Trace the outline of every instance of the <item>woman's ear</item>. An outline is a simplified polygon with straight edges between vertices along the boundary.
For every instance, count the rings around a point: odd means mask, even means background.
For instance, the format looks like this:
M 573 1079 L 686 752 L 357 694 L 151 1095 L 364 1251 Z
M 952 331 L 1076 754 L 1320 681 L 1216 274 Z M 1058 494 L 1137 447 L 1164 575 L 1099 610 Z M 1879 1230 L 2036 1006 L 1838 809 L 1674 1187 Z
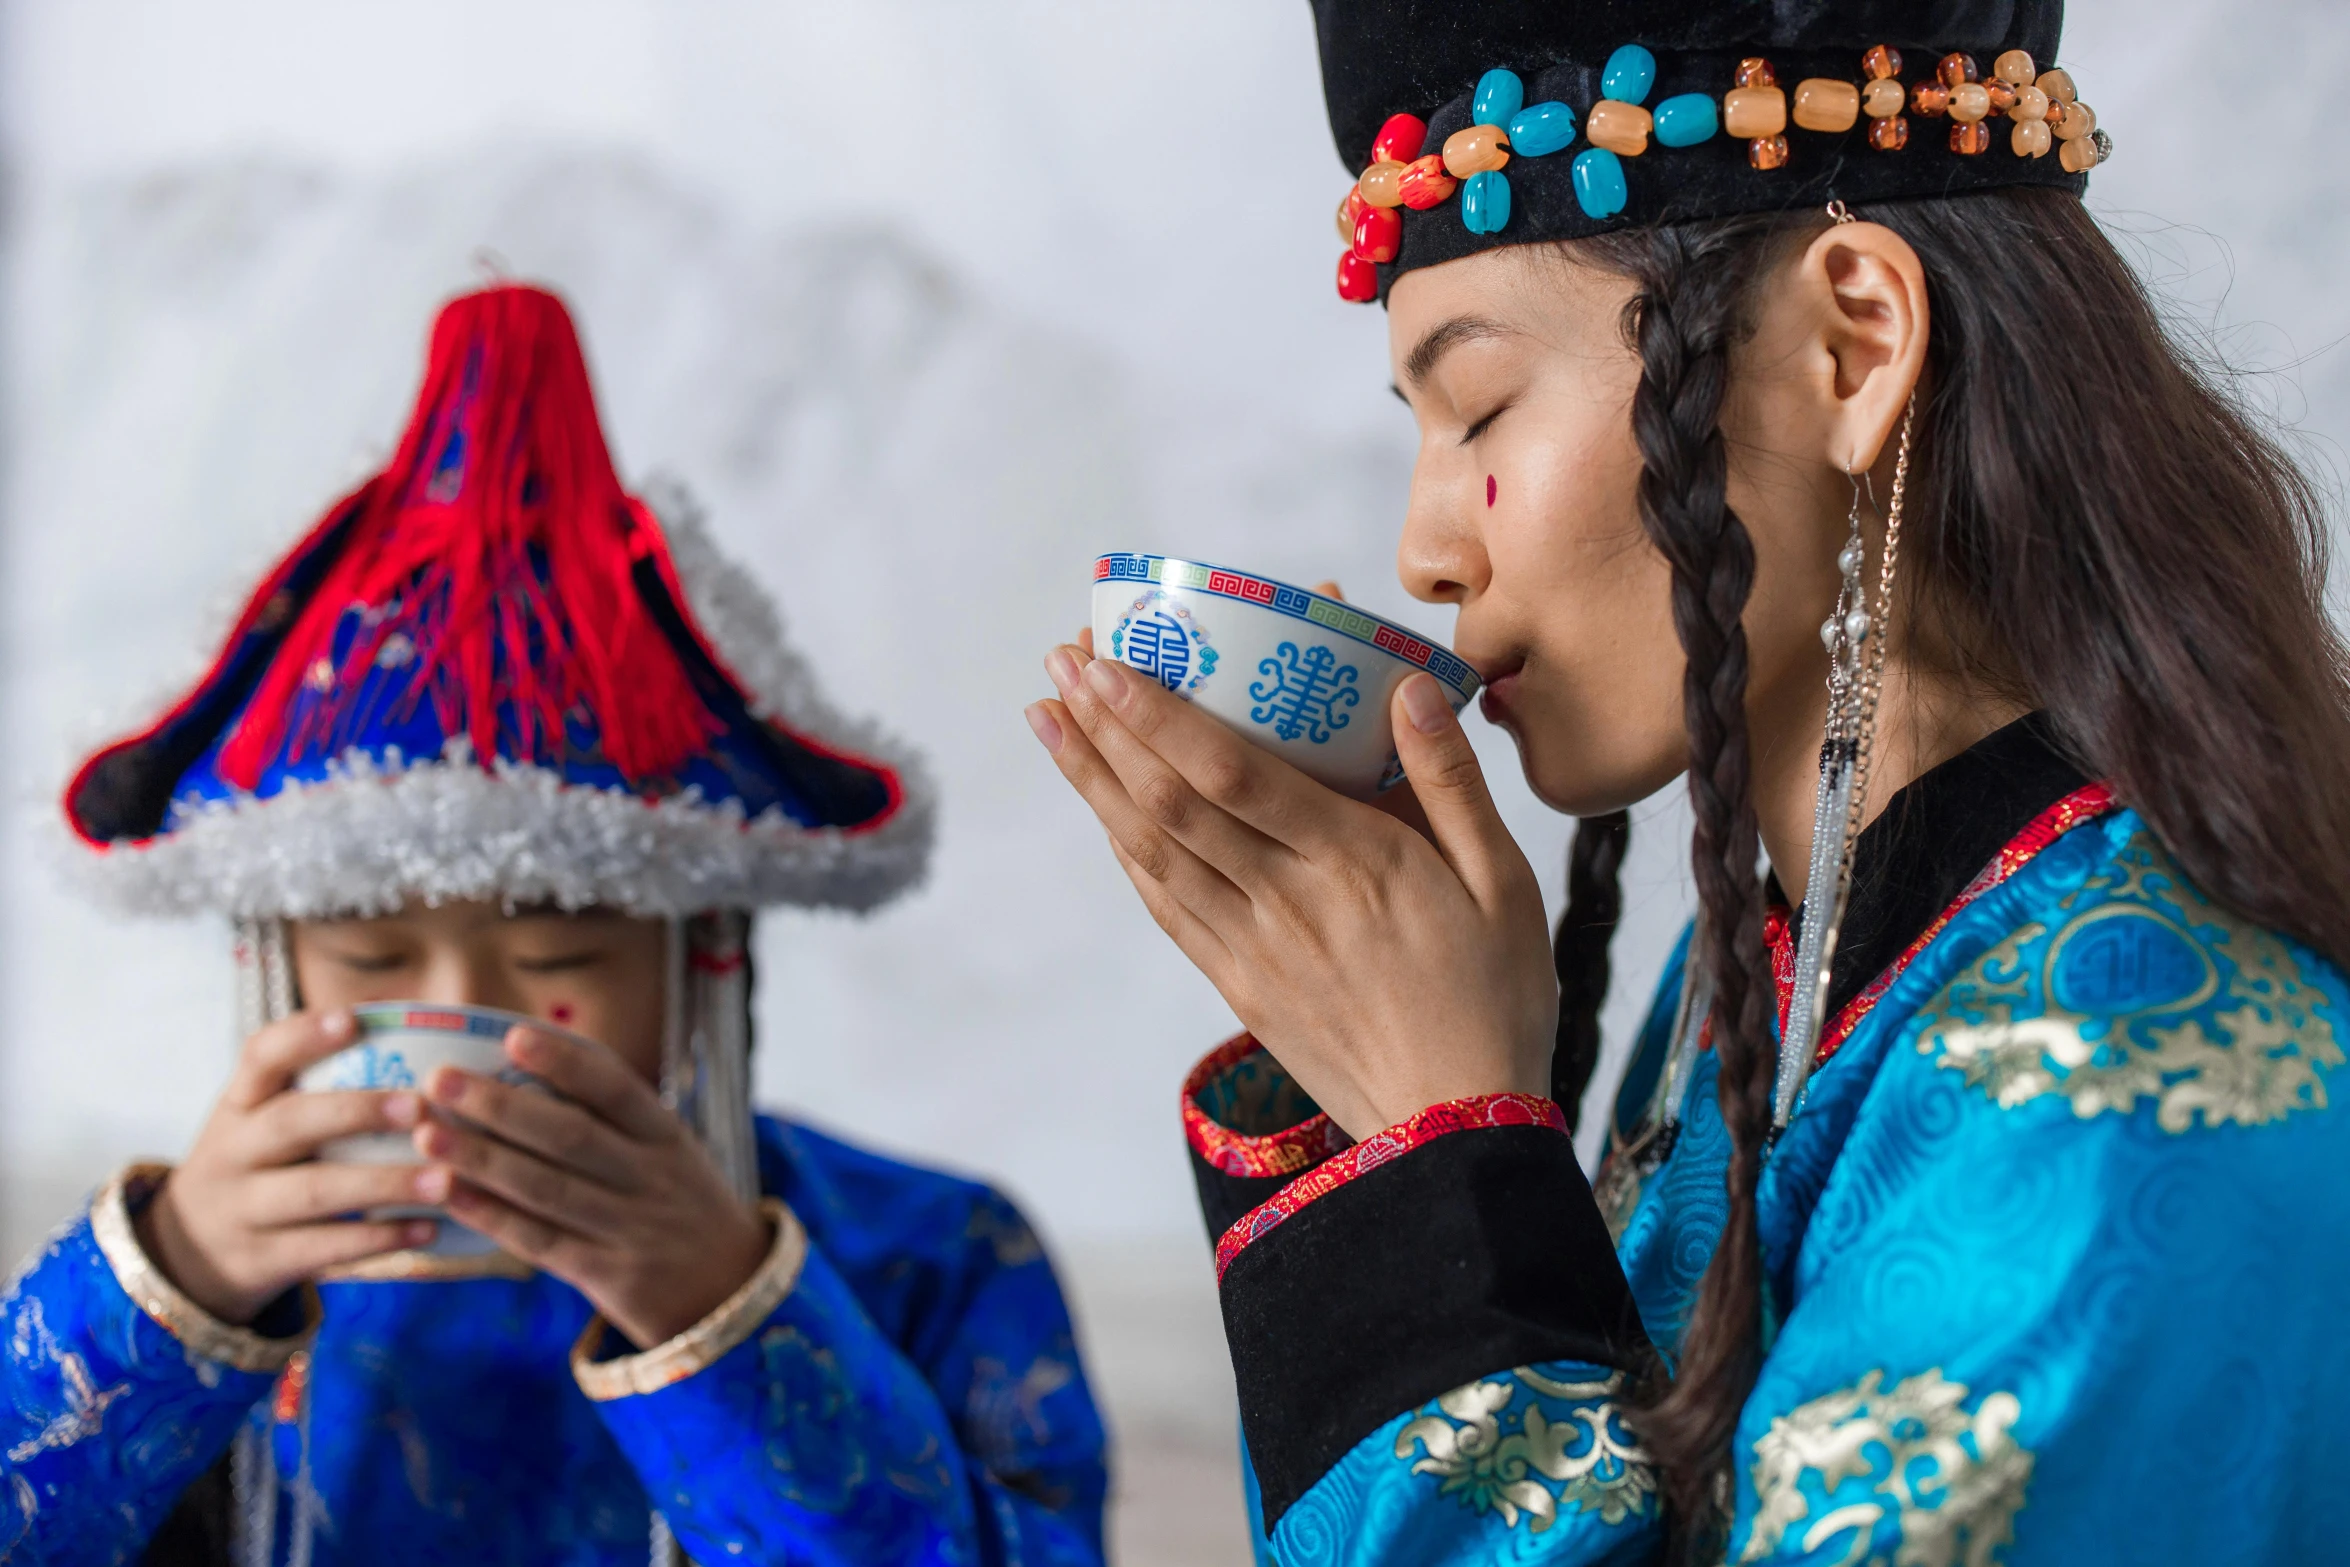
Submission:
M 1827 229 L 1809 247 L 1795 269 L 1803 290 L 1817 305 L 1815 330 L 1833 367 L 1832 406 L 1826 410 L 1826 458 L 1844 473 L 1860 473 L 1873 469 L 1898 428 L 1923 371 L 1931 327 L 1924 268 L 1910 245 L 1892 230 L 1869 222 L 1844 222 Z

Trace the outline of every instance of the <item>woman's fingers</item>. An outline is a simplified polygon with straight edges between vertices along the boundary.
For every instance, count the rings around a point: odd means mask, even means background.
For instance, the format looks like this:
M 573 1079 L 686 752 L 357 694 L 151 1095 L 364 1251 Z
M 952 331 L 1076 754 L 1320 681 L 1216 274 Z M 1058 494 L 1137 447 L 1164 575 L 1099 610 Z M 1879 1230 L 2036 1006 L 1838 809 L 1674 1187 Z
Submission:
M 1437 848 L 1481 906 L 1492 910 L 1525 872 L 1525 859 L 1504 825 L 1483 776 L 1482 767 L 1455 712 L 1434 679 L 1426 674 L 1413 674 L 1395 691 L 1393 716 L 1399 755 Z
M 432 1120 L 414 1133 L 415 1147 L 428 1160 L 452 1169 L 462 1180 L 567 1231 L 601 1234 L 615 1229 L 620 1198 L 599 1183 L 478 1132 Z
M 448 1171 L 424 1165 L 314 1163 L 260 1172 L 244 1185 L 240 1197 L 243 1221 L 261 1231 L 309 1224 L 389 1206 L 437 1205 L 446 1199 L 452 1183 Z
M 355 1021 L 348 1011 L 338 1009 L 324 1013 L 297 1013 L 266 1026 L 247 1039 L 222 1101 L 239 1109 L 250 1109 L 286 1089 L 303 1069 L 353 1044 L 358 1039 Z
M 1193 915 L 1211 924 L 1227 925 L 1249 918 L 1247 897 L 1134 799 L 1123 779 L 1112 769 L 1063 703 L 1047 700 L 1029 708 L 1029 720 L 1065 778 L 1093 810 L 1124 859 L 1131 861 L 1133 870 L 1166 888 Z
M 248 1169 L 266 1169 L 312 1158 L 324 1143 L 347 1136 L 411 1130 L 422 1118 L 422 1101 L 417 1094 L 405 1091 L 341 1090 L 285 1093 L 265 1101 L 230 1130 L 234 1156 Z
M 1290 834 L 1325 811 L 1328 793 L 1287 764 L 1146 677 L 1114 661 L 1095 660 L 1064 696 L 1077 721 L 1144 811 L 1222 871 L 1252 873 L 1269 870 L 1288 851 Z
M 641 1185 L 638 1156 L 643 1145 L 579 1104 L 567 1103 L 536 1087 L 514 1084 L 444 1066 L 429 1079 L 426 1089 L 434 1105 L 494 1135 L 498 1139 L 616 1191 L 634 1191 Z
M 1184 907 L 1163 883 L 1148 875 L 1112 836 L 1109 846 L 1154 920 L 1183 953 L 1215 984 L 1230 972 L 1230 949 L 1224 937 Z

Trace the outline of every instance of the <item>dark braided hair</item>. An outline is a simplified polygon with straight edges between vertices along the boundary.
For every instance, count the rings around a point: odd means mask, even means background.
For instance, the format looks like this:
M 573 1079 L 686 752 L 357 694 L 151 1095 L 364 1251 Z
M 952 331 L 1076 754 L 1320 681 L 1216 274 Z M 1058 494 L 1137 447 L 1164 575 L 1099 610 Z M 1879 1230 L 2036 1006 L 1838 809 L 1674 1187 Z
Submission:
M 1560 1005 L 1551 1075 L 1551 1096 L 1565 1114 L 1570 1130 L 1577 1126 L 1580 1103 L 1591 1079 L 1601 1048 L 1600 1015 L 1610 983 L 1610 946 L 1623 910 L 1619 875 L 1628 844 L 1629 812 L 1618 811 L 1579 820 L 1570 850 L 1567 901 L 1553 939 L 1554 965 L 1560 987 Z
M 1770 1124 L 1776 1061 L 1769 1026 L 1775 997 L 1766 958 L 1746 704 L 1749 659 L 1742 618 L 1755 576 L 1754 543 L 1727 501 L 1728 456 L 1720 421 L 1733 351 L 1746 329 L 1747 258 L 1757 234 L 1781 225 L 1766 218 L 1698 226 L 1667 226 L 1623 237 L 1620 260 L 1637 285 L 1624 322 L 1642 363 L 1630 417 L 1644 467 L 1638 490 L 1643 526 L 1671 570 L 1673 619 L 1686 659 L 1682 706 L 1689 739 L 1688 783 L 1694 812 L 1693 867 L 1707 945 L 1700 957 L 1714 981 L 1713 1037 L 1722 1115 L 1730 1135 L 1729 1212 L 1680 1347 L 1678 1374 L 1641 1418 L 1642 1436 L 1658 1462 L 1681 1546 L 1698 1551 L 1719 1532 L 1718 1484 L 1737 1416 L 1758 1369 L 1762 1285 L 1754 1194 Z
M 1932 319 L 1918 417 L 1906 574 L 1893 635 L 1989 692 L 2041 710 L 2087 772 L 2112 781 L 2202 889 L 2253 921 L 2350 960 L 2350 654 L 2327 618 L 2323 592 L 2328 523 L 2317 490 L 2209 369 L 2170 340 L 2155 302 L 2078 200 L 2057 190 L 2016 189 L 1888 204 L 1861 214 L 1905 238 L 1924 264 Z M 1775 1057 L 1746 716 L 1747 650 L 1740 620 L 1756 573 L 1753 542 L 1727 501 L 1727 453 L 1719 422 L 1733 354 L 1752 328 L 1755 286 L 1829 221 L 1815 212 L 1666 224 L 1561 246 L 1569 258 L 1631 279 L 1624 329 L 1641 362 L 1631 419 L 1643 467 L 1638 496 L 1645 533 L 1670 566 L 1674 623 L 1684 651 L 1694 873 L 1707 941 L 1692 960 L 1713 976 L 1717 1096 L 1730 1141 L 1727 1219 L 1690 1313 L 1670 1387 L 1650 1386 L 1637 1425 L 1658 1464 L 1678 1560 L 1718 1559 L 1729 1513 L 1731 1441 L 1760 1364 L 1763 1276 L 1754 1197 L 1770 1128 Z M 2069 373 L 2020 389 L 2013 375 L 2019 344 L 2064 343 Z M 1577 973 L 1605 971 L 1578 947 Z

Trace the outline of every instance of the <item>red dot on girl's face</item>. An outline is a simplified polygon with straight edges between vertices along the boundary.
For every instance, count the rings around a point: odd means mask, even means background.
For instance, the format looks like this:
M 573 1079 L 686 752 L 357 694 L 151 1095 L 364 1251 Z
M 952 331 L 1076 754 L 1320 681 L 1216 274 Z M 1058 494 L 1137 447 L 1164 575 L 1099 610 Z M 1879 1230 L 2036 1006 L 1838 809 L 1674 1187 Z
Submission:
M 1495 503 L 1497 488 L 1495 477 L 1489 474 L 1487 481 L 1487 504 L 1490 509 Z
M 574 1009 L 571 1004 L 564 1002 L 556 1002 L 549 1009 L 549 1019 L 558 1024 L 567 1024 L 573 1019 Z

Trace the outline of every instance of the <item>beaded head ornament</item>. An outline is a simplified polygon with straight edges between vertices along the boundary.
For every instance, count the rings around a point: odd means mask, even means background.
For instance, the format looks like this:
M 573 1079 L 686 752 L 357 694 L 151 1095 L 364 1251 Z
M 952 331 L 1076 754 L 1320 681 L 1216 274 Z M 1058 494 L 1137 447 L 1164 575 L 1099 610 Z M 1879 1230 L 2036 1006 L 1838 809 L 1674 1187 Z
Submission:
M 1376 301 L 1400 273 L 1502 244 L 1563 240 L 1664 221 L 1960 193 L 2022 183 L 2079 191 L 2112 146 L 2066 70 L 2055 67 L 2062 0 L 1928 0 L 1895 9 L 1866 0 L 1825 0 L 1801 6 L 1674 0 L 1638 7 L 1517 0 L 1314 0 L 1326 99 L 1340 157 L 1359 177 L 1340 202 L 1338 292 L 1349 301 Z

